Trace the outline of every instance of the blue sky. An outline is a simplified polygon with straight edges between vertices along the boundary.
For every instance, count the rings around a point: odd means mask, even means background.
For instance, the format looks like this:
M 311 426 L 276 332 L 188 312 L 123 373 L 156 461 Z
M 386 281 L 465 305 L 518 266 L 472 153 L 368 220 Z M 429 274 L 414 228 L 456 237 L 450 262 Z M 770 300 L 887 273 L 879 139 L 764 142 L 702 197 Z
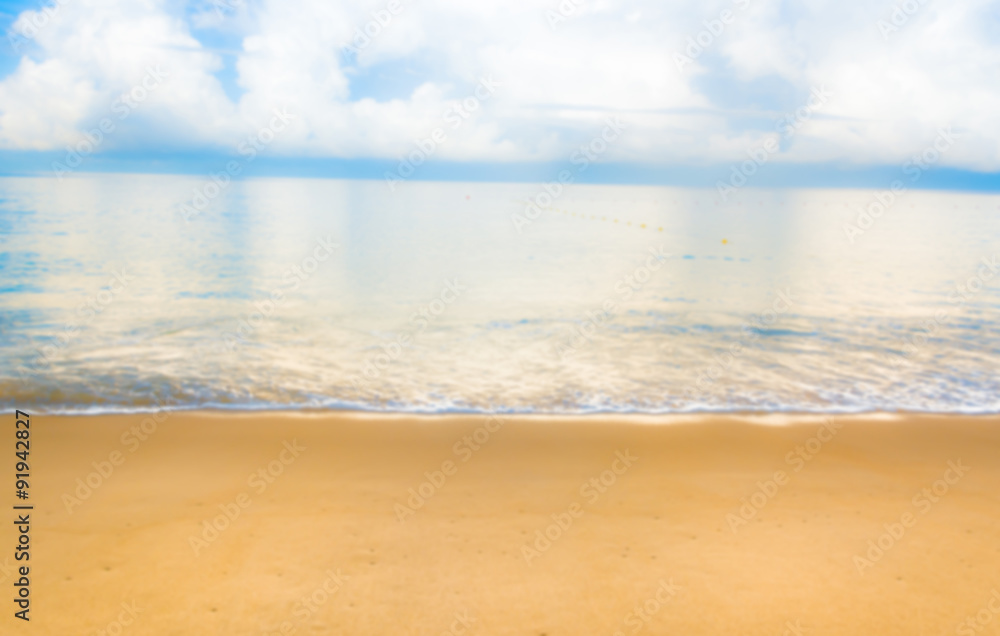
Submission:
M 579 0 L 469 3 L 456 0 L 377 0 L 358 2 L 219 0 L 195 2 L 144 0 L 50 0 L 43 2 L 0 2 L 0 24 L 7 35 L 0 58 L 0 173 L 47 172 L 56 163 L 79 160 L 78 170 L 201 172 L 226 157 L 246 158 L 248 143 L 256 150 L 247 172 L 379 177 L 410 159 L 421 162 L 416 178 L 527 179 L 573 163 L 581 150 L 589 156 L 585 181 L 715 182 L 750 161 L 760 183 L 873 186 L 919 161 L 925 176 L 921 186 L 1000 189 L 1000 3 L 859 0 L 676 2 Z M 608 140 L 607 124 L 621 132 Z

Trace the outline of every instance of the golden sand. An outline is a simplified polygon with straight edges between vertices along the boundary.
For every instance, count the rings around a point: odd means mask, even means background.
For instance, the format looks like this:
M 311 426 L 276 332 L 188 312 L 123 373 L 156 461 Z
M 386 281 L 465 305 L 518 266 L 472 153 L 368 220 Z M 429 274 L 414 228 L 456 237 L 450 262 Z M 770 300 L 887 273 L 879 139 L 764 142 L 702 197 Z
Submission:
M 16 620 L 11 599 L 0 620 L 2 634 L 294 634 L 583 636 L 593 634 L 776 635 L 1000 633 L 1000 561 L 1000 417 L 877 416 L 822 417 L 657 417 L 517 418 L 384 416 L 334 413 L 171 413 L 141 422 L 148 416 L 32 417 L 31 623 Z M 0 525 L 0 576 L 8 599 L 13 598 L 15 529 L 11 510 Z M 967 616 L 990 624 L 963 627 Z M 13 462 L 6 467 L 13 488 Z

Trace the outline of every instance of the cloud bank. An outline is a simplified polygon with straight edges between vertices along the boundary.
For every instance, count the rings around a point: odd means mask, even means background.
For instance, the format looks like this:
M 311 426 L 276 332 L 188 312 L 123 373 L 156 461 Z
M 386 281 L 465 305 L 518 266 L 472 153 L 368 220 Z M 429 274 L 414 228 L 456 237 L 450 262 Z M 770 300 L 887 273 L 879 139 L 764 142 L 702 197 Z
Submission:
M 446 133 L 431 154 L 441 161 L 562 161 L 598 135 L 612 117 L 626 126 L 601 161 L 698 165 L 741 161 L 770 138 L 779 142 L 772 161 L 791 163 L 841 162 L 858 165 L 901 165 L 948 128 L 957 140 L 941 158 L 940 165 L 979 171 L 1000 171 L 1000 39 L 1000 9 L 996 2 L 813 0 L 796 3 L 738 0 L 731 2 L 613 2 L 605 0 L 527 0 L 519 2 L 436 0 L 381 0 L 354 2 L 217 0 L 184 4 L 162 0 L 53 0 L 45 8 L 22 11 L 11 24 L 7 40 L 19 58 L 11 72 L 0 80 L 0 150 L 61 151 L 110 120 L 98 151 L 230 152 L 273 122 L 275 112 L 290 113 L 291 121 L 259 150 L 273 156 L 401 159 L 440 129 Z M 829 97 L 816 106 L 817 91 Z

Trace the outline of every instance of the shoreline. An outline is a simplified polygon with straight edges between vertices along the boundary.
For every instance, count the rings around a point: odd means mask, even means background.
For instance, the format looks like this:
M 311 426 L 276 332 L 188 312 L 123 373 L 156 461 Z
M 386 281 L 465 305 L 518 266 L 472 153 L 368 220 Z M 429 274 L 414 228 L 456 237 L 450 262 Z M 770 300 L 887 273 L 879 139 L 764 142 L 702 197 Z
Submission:
M 80 418 L 135 417 L 157 414 L 178 414 L 209 417 L 230 415 L 243 416 L 345 417 L 402 418 L 426 419 L 431 418 L 453 418 L 498 417 L 519 419 L 582 420 L 618 419 L 629 420 L 654 420 L 665 419 L 688 420 L 719 418 L 751 420 L 782 419 L 790 420 L 822 418 L 888 420 L 946 417 L 971 418 L 1000 418 L 1000 411 L 893 411 L 881 410 L 859 411 L 783 411 L 779 410 L 743 411 L 696 411 L 659 413 L 604 411 L 580 413 L 540 413 L 492 411 L 445 411 L 435 412 L 387 411 L 317 407 L 233 408 L 195 407 L 140 409 L 129 411 L 83 411 L 59 412 L 27 411 L 32 415 L 49 418 Z M 16 410 L 0 411 L 0 417 L 14 416 Z
M 32 622 L 24 626 L 9 612 L 0 619 L 0 632 L 16 634 L 99 633 L 127 618 L 127 634 L 234 633 L 257 634 L 442 634 L 464 616 L 468 634 L 558 635 L 786 633 L 792 625 L 808 635 L 953 633 L 965 618 L 984 608 L 1000 584 L 1000 416 L 795 415 L 791 416 L 716 415 L 563 417 L 542 416 L 422 415 L 328 412 L 186 411 L 104 416 L 32 416 Z M 12 523 L 0 523 L 0 547 L 17 542 Z M 0 557 L 0 584 L 12 583 Z

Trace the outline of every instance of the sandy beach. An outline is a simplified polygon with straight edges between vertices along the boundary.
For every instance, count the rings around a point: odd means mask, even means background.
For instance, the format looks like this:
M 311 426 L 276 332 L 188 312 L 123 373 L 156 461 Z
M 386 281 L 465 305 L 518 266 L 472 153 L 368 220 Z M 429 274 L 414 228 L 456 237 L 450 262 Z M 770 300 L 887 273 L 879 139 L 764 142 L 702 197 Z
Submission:
M 0 624 L 6 634 L 331 634 L 580 636 L 594 634 L 715 634 L 776 635 L 1000 633 L 1000 417 L 889 416 L 631 417 L 517 417 L 198 412 L 146 416 L 32 417 L 31 625 L 15 619 L 11 600 Z M 4 555 L 13 555 L 17 529 L 9 520 L 0 525 Z M 14 559 L 0 560 L 0 578 L 11 596 Z

